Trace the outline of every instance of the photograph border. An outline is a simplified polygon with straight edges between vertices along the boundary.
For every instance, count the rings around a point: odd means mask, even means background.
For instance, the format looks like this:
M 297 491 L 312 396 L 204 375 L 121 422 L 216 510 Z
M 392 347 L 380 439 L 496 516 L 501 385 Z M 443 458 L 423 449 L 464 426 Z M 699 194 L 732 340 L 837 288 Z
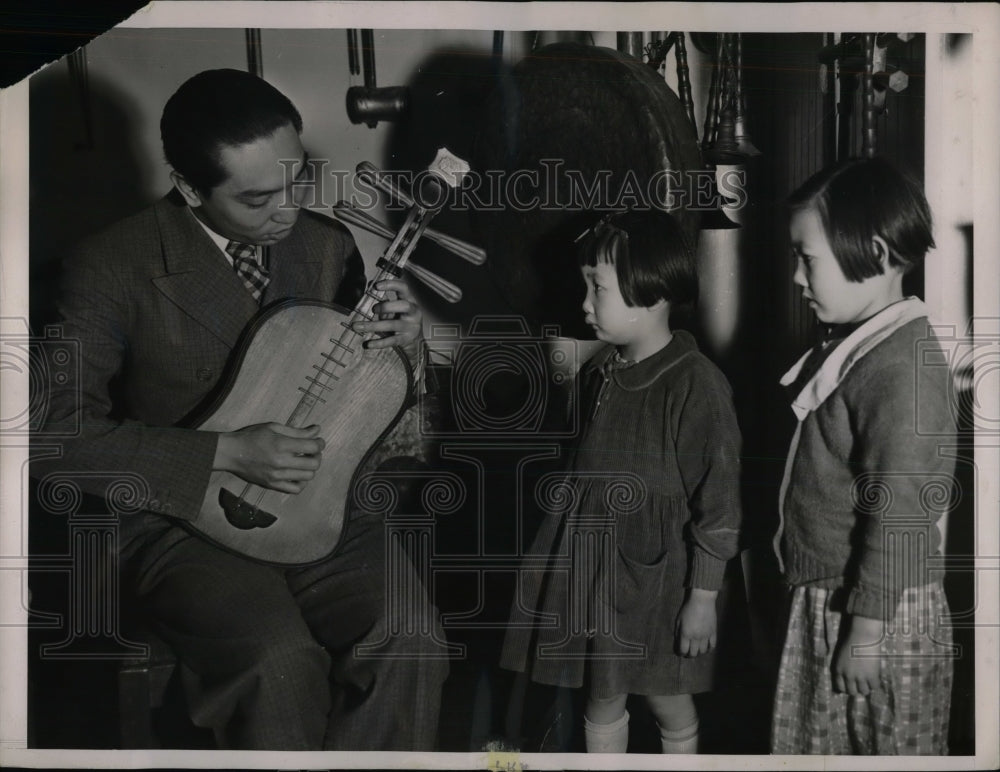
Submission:
M 998 260 L 1000 256 L 1000 142 L 1000 7 L 990 3 L 859 3 L 750 3 L 738 5 L 689 3 L 261 2 L 181 2 L 154 2 L 117 26 L 130 29 L 194 27 L 448 29 L 545 30 L 573 28 L 583 30 L 653 29 L 663 21 L 649 22 L 668 5 L 675 29 L 718 32 L 832 32 L 862 29 L 894 29 L 932 34 L 971 33 L 975 74 L 970 84 L 943 84 L 928 76 L 927 89 L 972 88 L 975 118 L 971 127 L 953 127 L 941 115 L 929 118 L 925 154 L 930 160 L 946 146 L 956 128 L 970 131 L 974 159 L 975 247 L 976 261 L 971 314 L 1000 328 Z M 884 758 L 743 756 L 670 758 L 638 755 L 599 757 L 576 754 L 505 753 L 332 753 L 41 750 L 27 748 L 27 645 L 26 576 L 28 566 L 26 509 L 28 456 L 27 437 L 0 435 L 0 767 L 57 768 L 137 768 L 148 767 L 288 769 L 377 768 L 587 769 L 776 768 L 821 769 L 988 769 L 999 763 L 998 650 L 1000 623 L 1000 549 L 996 487 L 1000 474 L 1000 446 L 995 433 L 976 431 L 978 527 L 975 560 L 977 596 L 976 663 L 976 756 L 893 760 Z M 28 157 L 28 81 L 0 90 L 0 316 L 5 332 L 28 332 Z M 29 400 L 28 374 L 4 369 L 0 391 L 0 417 L 23 415 Z M 998 400 L 996 372 L 979 397 Z M 926 167 L 929 188 L 933 183 L 934 164 Z M 932 208 L 938 192 L 929 192 Z

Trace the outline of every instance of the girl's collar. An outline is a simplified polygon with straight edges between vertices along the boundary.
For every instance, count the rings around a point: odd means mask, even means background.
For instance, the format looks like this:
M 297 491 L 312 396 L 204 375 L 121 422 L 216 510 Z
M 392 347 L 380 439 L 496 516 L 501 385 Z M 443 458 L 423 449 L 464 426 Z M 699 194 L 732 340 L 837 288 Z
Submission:
M 623 366 L 615 366 L 615 359 L 618 354 L 617 349 L 612 345 L 608 345 L 597 352 L 584 367 L 606 375 L 615 381 L 617 385 L 626 390 L 639 390 L 649 386 L 666 371 L 694 352 L 699 350 L 692 335 L 684 330 L 674 330 L 672 340 L 657 352 L 640 361 Z
M 901 327 L 914 320 L 927 317 L 926 307 L 918 298 L 908 297 L 885 308 L 870 318 L 850 333 L 827 358 L 813 376 L 805 383 L 793 402 L 792 407 L 799 421 L 803 421 L 808 414 L 818 408 L 839 385 L 853 366 L 876 346 Z M 781 385 L 786 386 L 794 383 L 812 350 L 805 353 L 780 380 Z

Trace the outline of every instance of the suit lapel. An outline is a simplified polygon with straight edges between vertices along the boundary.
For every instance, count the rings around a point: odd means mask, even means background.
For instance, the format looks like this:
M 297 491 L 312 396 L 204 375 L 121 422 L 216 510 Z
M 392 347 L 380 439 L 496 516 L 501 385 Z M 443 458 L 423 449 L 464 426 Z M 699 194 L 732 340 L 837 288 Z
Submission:
M 248 321 L 258 311 L 258 306 L 216 246 L 196 221 L 186 206 L 173 194 L 161 200 L 156 207 L 156 216 L 160 231 L 165 273 L 152 279 L 156 288 L 193 319 L 230 347 L 234 347 Z

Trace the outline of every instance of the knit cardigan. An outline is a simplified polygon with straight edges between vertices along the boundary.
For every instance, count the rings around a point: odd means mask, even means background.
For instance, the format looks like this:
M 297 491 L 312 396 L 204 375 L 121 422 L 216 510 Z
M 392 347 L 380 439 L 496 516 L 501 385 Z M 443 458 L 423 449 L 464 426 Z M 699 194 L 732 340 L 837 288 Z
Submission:
M 950 403 L 950 374 L 939 343 L 930 328 L 924 304 L 911 297 L 883 309 L 843 340 L 794 399 L 793 408 L 799 421 L 788 456 L 780 497 L 780 526 L 773 542 L 788 583 L 843 589 L 844 612 L 877 619 L 891 619 L 904 588 L 930 583 L 926 558 L 939 552 L 942 538 L 937 525 L 952 496 L 954 461 L 947 449 L 955 444 L 955 426 Z M 781 380 L 786 385 L 793 383 L 804 363 L 805 355 Z

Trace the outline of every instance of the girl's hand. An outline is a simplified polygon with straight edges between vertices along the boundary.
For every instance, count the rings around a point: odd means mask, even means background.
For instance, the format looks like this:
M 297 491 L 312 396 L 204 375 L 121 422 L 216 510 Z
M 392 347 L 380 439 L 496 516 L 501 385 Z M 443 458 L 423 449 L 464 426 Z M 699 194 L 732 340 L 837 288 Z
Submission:
M 877 645 L 883 634 L 883 621 L 864 617 L 852 616 L 843 618 L 845 622 L 850 625 L 847 635 L 842 637 L 834 652 L 832 668 L 833 684 L 835 691 L 854 696 L 867 696 L 880 687 L 881 660 Z M 866 650 L 858 655 L 852 655 L 852 646 L 867 646 Z
M 677 650 L 681 656 L 694 657 L 710 652 L 716 646 L 717 619 L 715 606 L 717 591 L 711 591 L 698 588 L 691 588 L 687 599 L 679 612 L 675 627 Z

